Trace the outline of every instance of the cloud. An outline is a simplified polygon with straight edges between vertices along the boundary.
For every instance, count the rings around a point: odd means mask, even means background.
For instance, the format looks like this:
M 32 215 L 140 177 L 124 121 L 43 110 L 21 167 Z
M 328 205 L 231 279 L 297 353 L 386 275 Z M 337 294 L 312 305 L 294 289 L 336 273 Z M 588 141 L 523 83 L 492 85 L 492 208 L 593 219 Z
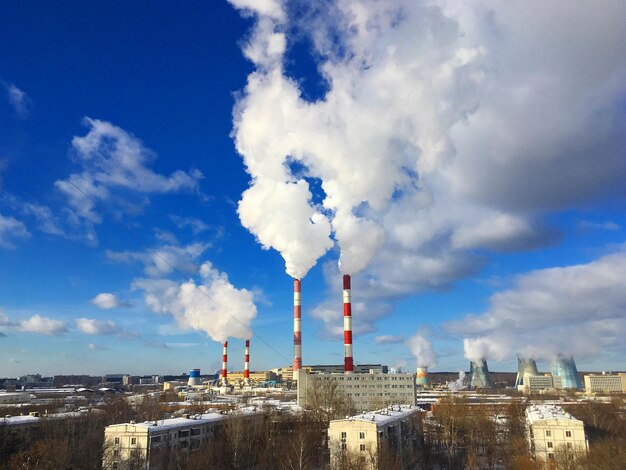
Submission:
M 208 231 L 211 227 L 198 218 L 188 217 L 182 217 L 174 214 L 170 214 L 169 217 L 172 222 L 180 229 L 187 228 L 187 227 L 191 229 L 193 234 L 196 235 Z
M 7 337 L 6 333 L 5 333 L 1 331 L 0 332 L 0 338 L 2 338 Z
M 102 320 L 82 318 L 75 319 L 75 324 L 80 332 L 90 335 L 114 335 L 122 333 L 122 329 L 114 322 L 110 320 Z
M 11 216 L 4 216 L 0 213 L 0 248 L 9 249 L 14 249 L 15 247 L 13 241 L 16 239 L 24 239 L 31 236 L 23 222 L 20 221 Z
M 566 1 L 509 3 L 486 0 L 466 4 L 452 0 L 435 5 L 406 0 L 378 1 L 328 1 L 321 4 L 299 3 L 293 15 L 265 13 L 270 4 L 232 1 L 235 6 L 257 15 L 243 52 L 256 66 L 234 108 L 234 140 L 252 181 L 241 197 L 238 211 L 242 224 L 253 233 L 264 248 L 280 251 L 290 276 L 303 276 L 329 248 L 338 244 L 340 271 L 351 273 L 369 291 L 359 294 L 371 301 L 390 302 L 426 290 L 447 288 L 458 279 L 474 274 L 495 251 L 507 253 L 539 248 L 556 242 L 561 234 L 547 222 L 554 211 L 580 208 L 591 202 L 624 198 L 626 114 L 622 105 L 626 86 L 626 6 L 614 2 L 581 6 Z M 291 74 L 289 48 L 304 37 L 312 44 L 311 58 L 326 89 L 314 100 L 308 100 L 304 81 Z M 316 311 L 317 318 L 330 319 L 336 304 L 334 286 Z M 385 309 L 376 307 L 381 314 L 367 314 L 370 322 L 385 314 Z M 374 325 L 363 324 L 360 331 L 372 331 Z
M 612 221 L 598 222 L 587 220 L 580 220 L 577 227 L 581 230 L 597 230 L 616 231 L 621 229 L 620 225 Z
M 197 259 L 208 249 L 209 245 L 205 243 L 200 243 L 196 242 L 185 246 L 181 246 L 170 244 L 165 244 L 143 252 L 132 252 L 128 251 L 122 252 L 106 251 L 105 255 L 109 260 L 122 263 L 126 263 L 139 262 L 144 264 L 144 272 L 148 275 L 154 277 L 162 276 L 170 273 L 173 271 L 178 271 L 188 274 L 196 273 L 198 269 Z
M 32 102 L 26 93 L 13 84 L 11 83 L 3 83 L 7 93 L 7 97 L 16 114 L 19 119 L 27 119 L 30 115 L 32 106 Z
M 35 333 L 46 335 L 58 335 L 66 332 L 67 328 L 64 322 L 46 317 L 37 314 L 30 317 L 29 319 L 18 322 L 17 327 L 19 331 Z
M 131 200 L 132 196 L 198 190 L 198 181 L 203 177 L 200 171 L 194 170 L 187 172 L 178 170 L 167 176 L 156 173 L 147 166 L 156 158 L 153 152 L 146 148 L 138 138 L 111 123 L 97 119 L 85 118 L 84 123 L 90 129 L 86 136 L 73 138 L 72 143 L 76 162 L 82 167 L 82 171 L 72 174 L 66 179 L 56 181 L 55 186 L 68 200 L 68 218 L 73 224 L 84 227 L 88 237 L 95 240 L 94 225 L 101 223 L 102 217 L 96 206 L 105 203 L 116 208 L 121 213 L 138 213 L 147 202 L 147 198 Z
M 123 302 L 119 300 L 115 294 L 109 293 L 100 293 L 94 297 L 91 301 L 91 303 L 103 309 L 124 308 L 131 306 L 128 302 Z
M 252 335 L 251 324 L 257 312 L 252 292 L 246 289 L 237 289 L 230 283 L 226 274 L 219 271 L 207 262 L 200 267 L 200 284 L 192 280 L 180 283 L 165 279 L 136 279 L 133 283 L 134 288 L 143 290 L 146 305 L 155 313 L 172 315 L 176 320 L 179 327 L 183 329 L 191 329 L 204 332 L 215 341 L 222 342 L 230 337 L 246 339 Z
M 379 335 L 374 338 L 374 342 L 377 344 L 399 344 L 404 342 L 405 340 L 406 339 L 400 336 L 388 335 Z
M 88 349 L 93 351 L 100 350 L 108 350 L 108 348 L 92 343 L 91 342 L 88 346 Z
M 537 270 L 518 276 L 510 288 L 496 293 L 490 297 L 488 309 L 484 313 L 468 315 L 461 319 L 446 323 L 445 328 L 452 333 L 465 336 L 465 350 L 467 358 L 493 358 L 499 360 L 518 352 L 530 357 L 541 358 L 553 358 L 557 353 L 571 354 L 584 357 L 611 349 L 624 352 L 621 339 L 626 332 L 626 293 L 623 288 L 623 280 L 626 273 L 626 247 L 586 264 Z

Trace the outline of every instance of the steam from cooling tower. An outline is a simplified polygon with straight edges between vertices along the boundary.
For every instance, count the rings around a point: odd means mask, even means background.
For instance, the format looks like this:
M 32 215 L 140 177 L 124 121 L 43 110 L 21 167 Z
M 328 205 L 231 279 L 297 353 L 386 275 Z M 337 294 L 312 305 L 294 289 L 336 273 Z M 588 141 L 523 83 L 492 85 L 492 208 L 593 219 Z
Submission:
M 407 345 L 411 352 L 416 357 L 417 367 L 430 368 L 435 367 L 437 358 L 432 348 L 432 344 L 426 337 L 424 332 L 419 331 L 407 340 Z
M 475 338 L 465 338 L 463 342 L 464 344 L 464 351 L 465 357 L 471 361 L 478 363 L 487 359 L 503 360 L 509 353 L 510 349 L 510 345 L 505 336 L 495 333 L 490 336 Z

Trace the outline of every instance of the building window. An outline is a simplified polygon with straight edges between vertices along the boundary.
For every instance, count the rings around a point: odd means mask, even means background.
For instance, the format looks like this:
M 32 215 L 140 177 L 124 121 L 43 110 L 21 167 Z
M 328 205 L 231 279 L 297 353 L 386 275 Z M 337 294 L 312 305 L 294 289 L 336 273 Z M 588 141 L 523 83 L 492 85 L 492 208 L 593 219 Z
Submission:
M 117 470 L 118 468 L 118 463 L 116 462 L 115 461 L 112 465 L 112 470 Z
M 116 449 L 116 450 L 113 451 L 113 456 L 115 457 L 119 457 L 120 453 L 120 451 Z
M 365 451 L 366 449 L 366 445 L 364 444 L 360 444 L 360 451 Z
M 341 432 L 341 439 L 344 440 L 347 438 L 347 433 L 345 432 Z
M 131 445 L 136 445 L 136 438 L 132 437 L 134 438 L 131 438 Z
M 121 443 L 120 442 L 120 438 L 119 437 L 115 437 L 114 439 L 114 443 L 117 444 Z
M 566 444 L 566 448 L 569 450 L 573 449 L 572 448 L 572 444 L 571 442 L 567 442 Z
M 359 439 L 365 439 L 366 435 L 365 432 L 359 432 Z
M 341 447 L 342 451 L 344 451 L 348 448 L 347 447 L 346 443 L 341 443 Z
M 567 430 L 565 432 L 566 437 L 572 437 L 571 431 Z
M 551 437 L 551 430 L 546 430 L 546 435 L 547 437 Z
M 549 448 L 553 448 L 553 442 L 549 441 L 547 443 L 547 447 Z
M 552 453 L 548 453 L 548 459 L 550 460 L 554 460 L 554 454 Z

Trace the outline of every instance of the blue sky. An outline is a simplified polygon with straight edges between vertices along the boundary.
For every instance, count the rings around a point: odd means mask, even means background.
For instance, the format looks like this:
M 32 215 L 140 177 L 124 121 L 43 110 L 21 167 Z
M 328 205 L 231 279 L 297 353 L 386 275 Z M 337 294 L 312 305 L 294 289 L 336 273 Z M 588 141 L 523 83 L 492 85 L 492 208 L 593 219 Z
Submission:
M 411 370 L 421 362 L 436 370 L 466 369 L 468 358 L 487 357 L 493 370 L 513 370 L 516 352 L 537 357 L 545 370 L 556 353 L 574 354 L 580 369 L 623 369 L 626 254 L 624 227 L 626 29 L 624 5 L 572 6 L 568 3 L 505 5 L 484 1 L 470 7 L 455 3 L 323 1 L 312 8 L 306 1 L 234 0 L 206 2 L 65 2 L 60 6 L 18 1 L 3 4 L 0 27 L 0 377 L 26 373 L 176 373 L 198 367 L 208 371 L 219 367 L 222 340 L 229 337 L 232 369 L 243 369 L 243 340 L 252 329 L 252 370 L 283 366 L 292 361 L 292 276 L 303 277 L 303 363 L 342 363 L 340 272 L 354 275 L 355 362 L 381 362 Z

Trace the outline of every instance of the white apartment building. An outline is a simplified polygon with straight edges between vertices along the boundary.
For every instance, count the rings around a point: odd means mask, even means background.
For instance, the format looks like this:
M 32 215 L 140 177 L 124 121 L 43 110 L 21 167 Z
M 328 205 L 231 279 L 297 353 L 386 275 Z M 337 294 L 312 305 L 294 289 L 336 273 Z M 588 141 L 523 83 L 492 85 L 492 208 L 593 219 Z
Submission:
M 380 466 L 378 460 L 382 452 L 386 451 L 391 455 L 401 458 L 402 463 L 405 468 L 413 468 L 421 448 L 422 437 L 421 412 L 418 408 L 411 406 L 392 406 L 385 409 L 361 414 L 344 419 L 334 420 L 330 422 L 328 434 L 331 457 L 331 468 L 341 468 L 343 457 L 348 455 L 362 459 L 362 468 L 376 469 Z
M 298 405 L 305 407 L 309 406 L 309 398 L 312 388 L 326 386 L 331 383 L 335 383 L 338 391 L 351 400 L 352 404 L 357 411 L 367 411 L 377 409 L 391 403 L 398 403 L 406 405 L 416 405 L 416 395 L 415 374 L 409 373 L 391 374 L 373 371 L 369 373 L 326 373 L 312 374 L 301 372 L 299 377 L 297 391 Z
M 523 385 L 519 385 L 517 389 L 527 394 L 534 393 L 540 393 L 546 391 L 562 389 L 562 380 L 560 376 L 550 374 L 538 375 L 533 375 L 526 373 L 523 379 Z
M 185 415 L 185 417 L 138 423 L 132 422 L 112 425 L 105 428 L 103 463 L 103 470 L 115 470 L 125 468 L 130 464 L 135 468 L 153 469 L 157 468 L 154 464 L 159 455 L 167 451 L 175 451 L 184 455 L 199 449 L 217 435 L 225 421 L 234 415 L 214 413 L 206 413 L 199 415 Z M 234 416 L 255 417 L 255 412 L 242 411 Z
M 620 373 L 618 374 L 592 374 L 584 376 L 585 391 L 589 394 L 596 393 L 622 393 L 626 392 L 626 373 Z
M 585 453 L 589 450 L 583 422 L 575 418 L 556 405 L 530 405 L 526 411 L 527 436 L 531 453 L 536 460 L 544 462 L 548 465 L 557 458 L 577 453 Z

